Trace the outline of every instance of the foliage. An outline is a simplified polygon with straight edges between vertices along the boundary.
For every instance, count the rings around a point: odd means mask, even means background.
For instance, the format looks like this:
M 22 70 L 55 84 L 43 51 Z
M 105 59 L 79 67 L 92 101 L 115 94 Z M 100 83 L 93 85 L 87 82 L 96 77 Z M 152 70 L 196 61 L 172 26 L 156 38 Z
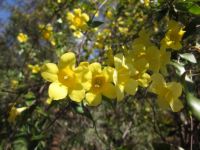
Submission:
M 0 48 L 1 52 L 0 61 L 1 74 L 0 87 L 1 103 L 0 108 L 1 112 L 0 117 L 0 149 L 101 149 L 114 149 L 118 150 L 145 149 L 200 149 L 199 139 L 200 127 L 200 47 L 200 25 L 200 3 L 196 0 L 187 1 L 183 0 L 155 1 L 151 0 L 101 0 L 97 1 L 89 0 L 46 0 L 42 1 L 23 1 L 7 8 L 12 12 L 10 20 L 0 35 Z

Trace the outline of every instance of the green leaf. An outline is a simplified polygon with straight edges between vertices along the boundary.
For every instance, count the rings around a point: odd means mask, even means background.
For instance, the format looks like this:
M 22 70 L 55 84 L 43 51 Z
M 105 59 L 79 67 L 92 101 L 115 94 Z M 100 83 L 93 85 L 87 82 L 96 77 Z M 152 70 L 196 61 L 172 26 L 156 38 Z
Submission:
M 99 21 L 91 21 L 93 22 L 89 21 L 88 24 L 90 27 L 94 28 L 99 26 L 103 24 L 105 22 Z
M 175 61 L 171 61 L 170 64 L 172 65 L 176 68 L 176 72 L 179 76 L 183 75 L 184 71 L 185 73 L 185 68 L 183 64 L 179 62 Z
M 200 15 L 200 6 L 196 5 L 198 4 L 193 4 L 192 7 L 189 8 L 189 12 L 196 15 Z
M 200 15 L 200 6 L 194 2 L 197 2 L 195 1 L 185 1 L 181 2 L 176 3 L 176 5 L 175 6 L 177 10 L 181 11 L 190 12 L 192 14 L 196 15 Z
M 200 99 L 199 99 L 192 94 L 193 93 L 187 92 L 186 95 L 187 102 L 190 109 L 193 115 L 199 120 L 200 120 Z
M 27 142 L 25 138 L 18 138 L 13 142 L 13 146 L 12 144 L 14 150 L 28 150 L 28 146 Z
M 40 140 L 44 138 L 45 137 L 42 133 L 41 135 L 36 135 L 32 136 L 31 140 Z
M 191 75 L 187 75 L 186 73 L 185 77 L 185 81 L 192 83 L 193 83 L 193 80 Z
M 197 62 L 195 56 L 191 53 L 185 53 L 183 54 L 179 54 L 181 58 L 185 59 L 186 60 L 191 62 L 192 63 L 196 63 Z
M 78 103 L 73 103 L 72 101 L 71 105 L 74 111 L 77 112 L 77 113 L 82 115 L 88 118 L 94 123 L 94 120 L 88 108 L 86 107 L 81 103 L 77 104 Z

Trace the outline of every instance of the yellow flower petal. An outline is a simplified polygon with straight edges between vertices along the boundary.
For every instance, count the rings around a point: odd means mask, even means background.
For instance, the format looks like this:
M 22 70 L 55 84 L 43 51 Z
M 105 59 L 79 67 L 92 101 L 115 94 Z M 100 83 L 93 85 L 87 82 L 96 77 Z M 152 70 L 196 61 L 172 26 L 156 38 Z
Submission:
M 58 100 L 62 99 L 66 97 L 68 93 L 68 88 L 65 86 L 59 83 L 55 82 L 51 83 L 48 90 L 49 96 L 50 98 L 54 100 Z
M 173 82 L 169 82 L 171 83 L 167 83 L 167 88 L 169 88 L 172 93 L 174 98 L 179 98 L 177 97 L 181 96 L 182 92 L 182 85 L 179 83 Z
M 107 66 L 109 67 L 106 67 L 103 69 L 103 73 L 106 78 L 106 82 L 112 82 L 113 80 L 113 78 L 114 68 Z
M 52 63 L 46 63 L 46 65 L 45 63 L 41 69 L 41 74 L 44 79 L 51 82 L 57 81 L 58 79 L 57 72 L 58 74 L 58 68 L 56 64 Z
M 73 13 L 77 15 L 80 16 L 82 11 L 81 10 L 80 8 L 72 10 L 75 12 Z
M 103 95 L 111 99 L 117 98 L 116 97 L 116 89 L 114 85 L 110 83 L 106 83 L 106 85 L 104 85 L 102 93 Z
M 118 54 L 117 53 L 114 57 L 114 64 L 116 69 L 121 68 L 124 63 L 125 62 L 124 57 L 122 53 Z
M 67 14 L 67 20 L 72 21 L 73 21 L 74 17 L 73 13 L 69 12 Z
M 138 82 L 132 79 L 130 79 L 130 81 L 129 79 L 127 83 L 126 81 L 125 88 L 125 92 L 126 92 L 131 95 L 134 95 L 136 93 L 138 86 Z
M 177 99 L 175 100 L 174 100 L 170 102 L 170 106 L 173 112 L 177 112 L 181 110 L 183 107 L 183 106 L 182 102 L 178 99 Z
M 76 68 L 75 72 L 77 73 L 78 79 L 82 80 L 81 81 L 81 85 L 82 84 L 85 90 L 89 90 L 91 88 L 92 74 L 90 70 L 88 69 L 89 65 L 89 63 L 87 62 L 81 62 L 77 68 Z
M 157 101 L 160 108 L 165 110 L 165 109 L 169 108 L 169 103 L 168 102 L 164 97 L 158 96 L 158 97 Z
M 122 85 L 117 85 L 116 87 L 117 101 L 121 101 L 124 97 L 124 86 Z
M 83 12 L 82 17 L 87 23 L 89 20 L 89 16 L 85 13 L 84 14 Z
M 76 87 L 75 87 L 71 90 L 69 90 L 69 96 L 71 100 L 76 102 L 80 102 L 84 99 L 85 95 L 85 91 L 82 86 L 81 84 L 77 84 Z
M 159 88 L 160 90 L 160 87 L 166 86 L 164 85 L 166 84 L 164 79 L 162 75 L 158 73 L 156 73 L 152 75 L 151 78 L 153 82 L 152 83 L 150 88 L 152 92 L 156 93 L 155 90 L 156 92 Z
M 100 94 L 88 93 L 86 95 L 86 101 L 89 106 L 97 106 L 101 103 L 102 99 L 102 96 Z
M 93 73 L 101 73 L 102 72 L 101 69 L 101 64 L 96 62 L 89 65 L 90 72 L 91 71 Z
M 76 61 L 75 54 L 71 52 L 69 52 L 64 54 L 63 54 L 60 59 L 59 64 L 58 63 L 59 68 L 66 68 L 64 67 L 74 68 L 75 66 Z

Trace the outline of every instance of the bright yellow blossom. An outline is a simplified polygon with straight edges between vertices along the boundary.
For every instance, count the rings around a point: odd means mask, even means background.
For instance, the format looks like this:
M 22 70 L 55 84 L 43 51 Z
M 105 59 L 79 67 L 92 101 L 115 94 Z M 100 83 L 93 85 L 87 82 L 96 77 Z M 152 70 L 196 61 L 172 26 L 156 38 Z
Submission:
M 116 86 L 117 93 L 117 100 L 119 101 L 123 99 L 124 97 L 124 91 L 129 94 L 132 95 L 134 95 L 136 93 L 138 85 L 138 82 L 134 79 L 132 77 L 135 73 L 136 75 L 136 70 L 133 68 L 129 68 L 127 64 L 125 62 L 125 56 L 124 58 L 123 54 L 118 54 L 114 56 L 114 60 L 115 68 L 113 76 L 113 80 Z
M 44 24 L 40 24 L 39 27 L 42 33 L 42 37 L 46 40 L 49 41 L 54 47 L 56 45 L 55 40 L 53 36 L 53 26 L 51 24 L 47 24 L 46 27 Z
M 91 77 L 92 77 L 91 73 L 88 68 L 89 64 L 85 62 L 80 63 L 78 67 L 75 67 L 76 60 L 75 58 L 75 54 L 71 52 L 69 52 L 62 55 L 58 64 L 58 67 L 56 64 L 52 63 L 48 63 L 43 66 L 41 76 L 48 81 L 52 82 L 50 85 L 48 90 L 49 96 L 52 100 L 57 100 L 64 99 L 68 94 L 70 98 L 70 99 L 77 102 L 81 102 L 84 99 L 85 95 L 85 90 L 88 90 L 91 86 Z
M 8 122 L 13 123 L 15 122 L 17 116 L 18 116 L 24 111 L 28 108 L 26 107 L 17 108 L 14 106 L 12 106 L 11 110 L 10 110 L 8 118 Z
M 93 63 L 89 65 L 89 68 L 92 73 L 92 85 L 90 89 L 86 95 L 86 101 L 89 106 L 96 106 L 100 104 L 102 100 L 102 95 L 111 99 L 114 99 L 116 96 L 116 91 L 115 86 L 111 83 L 112 81 L 113 72 L 113 68 L 109 67 L 104 67 L 103 71 L 102 68 L 100 64 L 98 63 Z
M 111 19 L 113 15 L 112 11 L 108 10 L 106 13 L 106 17 L 110 19 Z
M 161 41 L 161 47 L 167 48 L 171 48 L 175 50 L 178 50 L 182 48 L 182 47 L 181 43 L 180 43 L 185 32 L 183 29 L 183 26 L 177 22 L 173 20 L 170 20 L 168 24 L 168 28 L 167 32 L 165 36 Z
M 176 82 L 172 82 L 166 83 L 162 75 L 158 73 L 154 74 L 153 74 L 151 78 L 152 78 L 152 83 L 150 87 L 150 91 L 158 95 L 158 103 L 161 108 L 165 109 L 169 107 L 171 107 L 171 108 L 173 112 L 177 112 L 181 110 L 183 108 L 183 104 L 182 103 L 179 99 L 182 93 L 182 88 L 181 84 Z
M 17 39 L 20 43 L 24 43 L 28 40 L 28 36 L 27 35 L 23 33 L 19 33 L 17 37 Z
M 87 25 L 88 20 L 89 22 L 89 17 L 86 13 L 82 13 L 82 11 L 79 7 L 78 9 L 74 9 L 73 12 L 74 13 L 68 12 L 67 15 L 67 20 L 69 21 L 70 27 L 71 29 L 75 30 L 79 30 L 85 28 Z
M 28 68 L 31 69 L 32 73 L 35 74 L 39 72 L 40 72 L 40 67 L 37 63 L 36 65 L 28 64 Z

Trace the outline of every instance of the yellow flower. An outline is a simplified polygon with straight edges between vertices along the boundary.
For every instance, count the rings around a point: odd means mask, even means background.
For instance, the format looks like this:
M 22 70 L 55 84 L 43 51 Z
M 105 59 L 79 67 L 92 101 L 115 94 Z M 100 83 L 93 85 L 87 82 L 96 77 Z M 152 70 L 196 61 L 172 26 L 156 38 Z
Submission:
M 49 41 L 54 47 L 56 45 L 55 40 L 53 36 L 53 26 L 51 24 L 47 24 L 46 27 L 44 24 L 40 24 L 39 27 L 42 33 L 42 37 L 46 40 Z
M 106 13 L 106 17 L 110 19 L 111 19 L 113 15 L 112 11 L 108 10 Z
M 24 111 L 28 108 L 26 107 L 17 108 L 14 106 L 13 105 L 9 113 L 8 122 L 13 123 L 15 122 L 17 116 L 18 116 Z
M 181 84 L 176 82 L 172 82 L 166 83 L 162 75 L 158 73 L 154 74 L 153 74 L 151 78 L 152 78 L 152 83 L 149 90 L 154 93 L 158 95 L 158 103 L 161 108 L 165 109 L 169 107 L 171 107 L 171 108 L 173 112 L 177 112 L 181 110 L 183 108 L 183 104 L 182 103 L 178 98 L 181 96 L 182 92 L 182 88 Z
M 126 27 L 118 27 L 120 33 L 125 33 L 123 34 L 128 33 L 128 28 Z
M 12 80 L 11 81 L 11 87 L 15 89 L 19 84 L 19 81 L 14 79 Z
M 139 33 L 139 37 L 138 38 L 134 40 L 132 50 L 133 48 L 133 50 L 129 52 L 129 58 L 130 56 L 136 69 L 140 69 L 137 71 L 141 72 L 143 70 L 145 73 L 147 68 L 149 70 L 150 70 L 154 72 L 158 72 L 160 68 L 160 52 L 158 48 L 150 41 L 150 32 L 146 30 L 142 29 Z M 142 66 L 146 68 L 141 68 L 141 64 L 142 62 Z
M 117 95 L 117 100 L 119 101 L 123 99 L 124 97 L 124 91 L 129 94 L 132 95 L 134 95 L 136 93 L 138 85 L 138 82 L 134 79 L 132 77 L 135 73 L 136 75 L 136 70 L 134 68 L 128 67 L 128 66 L 125 62 L 125 56 L 124 58 L 123 54 L 118 54 L 114 56 L 114 60 L 115 68 L 113 76 L 113 80 L 115 85 L 116 85 Z
M 150 75 L 147 73 L 146 72 L 149 67 L 149 64 L 145 58 L 137 59 L 137 60 L 132 57 L 132 55 L 128 55 L 126 60 L 130 66 L 136 70 L 134 75 L 132 75 L 133 79 L 136 79 L 134 80 L 138 81 L 138 85 L 142 87 L 147 87 L 149 84 L 151 80 Z
M 143 29 L 139 32 L 139 37 L 134 40 L 133 45 L 133 50 L 140 49 L 144 49 L 151 46 L 154 46 L 152 42 L 151 43 L 150 38 L 151 32 L 147 30 Z
M 71 25 L 70 26 L 71 29 L 75 30 L 79 30 L 85 28 L 87 25 L 88 20 L 89 22 L 89 17 L 86 13 L 82 13 L 82 10 L 78 8 L 79 9 L 75 9 L 74 8 L 73 13 L 69 12 L 67 14 L 67 19 Z
M 23 43 L 27 41 L 28 40 L 28 36 L 27 35 L 23 33 L 19 33 L 17 37 L 17 40 L 21 43 Z
M 35 74 L 39 72 L 40 72 L 40 66 L 38 64 L 34 65 L 28 64 L 28 68 L 31 69 L 32 73 Z
M 168 26 L 168 30 L 165 36 L 161 41 L 161 47 L 167 48 L 171 48 L 175 50 L 178 50 L 182 48 L 182 47 L 181 43 L 180 43 L 185 32 L 183 29 L 183 26 L 181 25 L 177 22 L 173 20 L 170 20 Z
M 71 52 L 69 52 L 62 55 L 58 64 L 58 67 L 56 64 L 52 63 L 48 63 L 43 66 L 41 76 L 46 80 L 52 82 L 49 87 L 48 91 L 49 97 L 53 100 L 57 100 L 64 99 L 68 94 L 72 101 L 80 102 L 84 99 L 85 95 L 85 90 L 88 90 L 91 86 L 91 73 L 88 68 L 89 64 L 87 62 L 83 62 L 77 67 L 75 67 L 76 60 L 75 58 L 75 54 Z
M 89 106 L 96 106 L 100 104 L 102 100 L 102 95 L 109 98 L 110 99 L 114 99 L 116 96 L 116 91 L 115 86 L 111 83 L 112 81 L 113 72 L 113 68 L 109 67 L 104 67 L 103 71 L 99 63 L 93 63 L 89 65 L 89 68 L 92 73 L 92 82 L 91 80 L 92 85 L 87 94 L 86 95 L 86 101 Z

